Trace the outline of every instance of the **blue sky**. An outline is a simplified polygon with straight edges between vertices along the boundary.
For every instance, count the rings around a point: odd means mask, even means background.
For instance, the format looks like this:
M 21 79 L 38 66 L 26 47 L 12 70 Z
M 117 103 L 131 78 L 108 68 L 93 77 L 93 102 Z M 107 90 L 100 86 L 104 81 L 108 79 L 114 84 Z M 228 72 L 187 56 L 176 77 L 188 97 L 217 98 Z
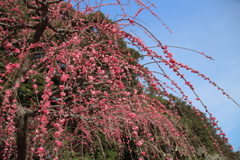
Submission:
M 196 50 L 202 52 L 214 58 L 214 61 L 207 59 L 199 54 L 194 52 L 180 49 L 169 48 L 169 51 L 173 53 L 178 62 L 182 62 L 199 71 L 209 77 L 228 93 L 236 102 L 240 103 L 240 1 L 238 0 L 188 0 L 151 0 L 157 7 L 152 10 L 160 16 L 161 20 L 171 29 L 173 33 L 169 33 L 158 19 L 154 17 L 148 12 L 144 10 L 139 16 L 137 21 L 146 27 L 164 44 L 171 46 L 177 46 Z M 230 144 L 234 146 L 235 151 L 240 149 L 240 107 L 235 104 L 217 89 L 196 75 L 187 71 L 181 70 L 185 75 L 187 80 L 191 81 L 195 88 L 195 90 L 208 109 L 219 122 L 219 126 L 224 130 L 230 140 Z M 202 109 L 201 104 L 194 99 L 196 98 L 188 88 L 184 86 L 184 82 L 180 80 L 166 68 L 167 73 L 181 86 L 197 108 Z M 106 14 L 110 14 L 110 18 L 114 18 L 118 19 L 117 15 L 122 14 L 121 8 L 112 6 L 110 7 L 102 7 L 100 10 Z M 151 46 L 157 45 L 150 39 L 137 27 L 130 28 L 143 39 L 146 45 Z M 137 10 L 136 4 L 130 7 L 126 6 L 126 12 L 133 15 Z M 160 71 L 153 65 L 148 65 L 150 70 Z M 101 3 L 117 2 L 113 0 L 103 1 Z M 168 82 L 163 77 L 156 75 L 159 79 Z M 160 54 L 162 53 L 161 49 L 153 49 Z M 149 62 L 146 58 L 142 63 Z

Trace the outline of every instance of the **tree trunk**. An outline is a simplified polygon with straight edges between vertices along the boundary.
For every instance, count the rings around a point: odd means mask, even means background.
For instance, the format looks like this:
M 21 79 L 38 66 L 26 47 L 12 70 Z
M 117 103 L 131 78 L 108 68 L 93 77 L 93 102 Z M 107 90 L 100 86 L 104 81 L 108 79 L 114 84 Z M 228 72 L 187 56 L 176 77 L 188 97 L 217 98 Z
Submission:
M 21 115 L 20 117 L 19 115 L 17 127 L 18 128 L 17 133 L 17 149 L 18 153 L 17 160 L 25 160 L 27 155 L 27 126 L 28 116 Z

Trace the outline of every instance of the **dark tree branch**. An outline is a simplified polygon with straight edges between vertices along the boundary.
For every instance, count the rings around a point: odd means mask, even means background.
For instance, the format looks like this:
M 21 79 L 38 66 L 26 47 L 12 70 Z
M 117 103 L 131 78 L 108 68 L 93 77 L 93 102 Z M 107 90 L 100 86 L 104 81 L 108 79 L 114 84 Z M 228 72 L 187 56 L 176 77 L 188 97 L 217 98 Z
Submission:
M 33 9 L 40 9 L 37 7 L 35 7 L 29 4 L 29 2 L 28 4 L 26 0 L 23 0 L 24 4 L 28 7 L 26 8 Z
M 11 29 L 9 30 L 14 29 L 26 29 L 24 28 L 37 29 L 39 25 L 40 24 L 33 25 L 35 26 L 31 25 L 26 25 L 22 24 L 20 25 L 16 25 L 12 26 L 5 23 L 0 23 L 0 25 L 8 27 L 8 29 Z
M 56 90 L 51 94 L 50 98 L 60 94 L 61 90 L 58 89 Z M 64 92 L 71 91 L 73 90 L 69 88 L 66 88 L 63 90 Z
M 76 30 L 70 31 L 66 29 L 56 29 L 49 23 L 46 25 L 55 32 L 58 33 L 66 33 L 64 35 L 68 33 L 80 32 L 78 31 L 80 30 Z
M 47 2 L 48 6 L 50 4 L 59 3 L 63 1 L 64 0 L 55 0 L 57 1 Z
M 26 152 L 27 144 L 27 127 L 28 117 L 31 116 L 36 116 L 38 112 L 37 110 L 33 110 L 24 108 L 20 105 L 18 103 L 17 113 L 18 119 L 17 128 L 18 126 L 17 135 L 17 146 L 18 156 L 17 160 L 24 160 L 26 159 L 27 151 Z M 35 29 L 35 32 L 30 42 L 30 43 L 35 43 L 39 42 L 41 37 L 46 29 L 47 26 L 49 22 L 48 13 L 48 6 L 43 4 L 41 8 L 38 8 L 30 5 L 25 1 L 27 0 L 23 0 L 23 1 L 29 9 L 37 9 L 42 11 L 42 17 L 40 21 L 33 29 Z M 29 54 L 23 61 L 19 70 L 19 72 L 15 80 L 12 85 L 13 91 L 14 89 L 15 84 L 21 84 L 21 79 L 25 76 L 29 69 L 31 62 L 32 56 L 34 55 L 30 54 L 36 50 L 33 48 L 29 50 Z M 13 92 L 13 94 L 11 97 L 12 101 L 13 100 L 17 98 L 17 92 Z

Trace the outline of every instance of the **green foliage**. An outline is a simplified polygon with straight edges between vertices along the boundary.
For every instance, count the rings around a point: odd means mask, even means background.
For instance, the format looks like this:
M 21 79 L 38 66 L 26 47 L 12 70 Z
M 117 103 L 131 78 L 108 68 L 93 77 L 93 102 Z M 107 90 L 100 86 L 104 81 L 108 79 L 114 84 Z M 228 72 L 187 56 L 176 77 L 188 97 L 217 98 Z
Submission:
M 33 75 L 35 76 L 29 77 L 29 79 L 22 83 L 18 90 L 19 99 L 20 99 L 23 106 L 28 107 L 32 105 L 37 105 L 35 104 L 31 103 L 40 99 L 44 89 L 44 78 L 42 76 L 38 75 Z M 36 91 L 32 89 L 34 84 L 38 85 L 38 88 L 35 90 L 39 92 L 37 93 L 33 93 Z M 36 82 L 33 82 L 34 79 L 36 79 Z

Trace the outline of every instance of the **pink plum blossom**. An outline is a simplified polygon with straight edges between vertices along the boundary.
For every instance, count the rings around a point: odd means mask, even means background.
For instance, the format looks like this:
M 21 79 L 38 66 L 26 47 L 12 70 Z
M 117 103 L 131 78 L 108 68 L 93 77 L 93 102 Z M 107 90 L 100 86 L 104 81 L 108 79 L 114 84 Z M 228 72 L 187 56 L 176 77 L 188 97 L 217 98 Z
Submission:
M 144 141 L 143 139 L 142 139 L 135 144 L 138 146 L 139 146 L 143 145 Z
M 128 114 L 129 117 L 133 119 L 137 118 L 136 117 L 136 114 L 132 112 Z
M 45 152 L 45 149 L 43 147 L 39 147 L 37 151 L 40 155 L 41 154 Z
M 65 82 L 66 82 L 69 77 L 69 75 L 67 74 L 63 74 L 60 79 L 60 81 Z

